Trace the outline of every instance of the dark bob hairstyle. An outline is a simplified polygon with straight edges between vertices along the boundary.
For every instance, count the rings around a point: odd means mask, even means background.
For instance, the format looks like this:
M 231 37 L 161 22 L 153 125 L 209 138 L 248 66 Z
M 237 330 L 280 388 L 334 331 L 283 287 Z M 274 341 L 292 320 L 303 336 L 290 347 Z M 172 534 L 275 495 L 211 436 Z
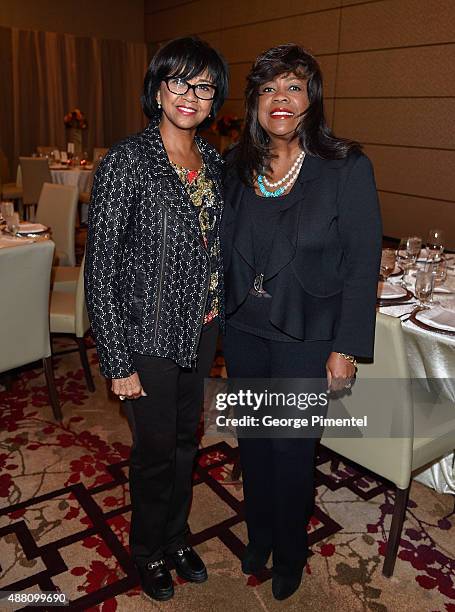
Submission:
M 307 80 L 307 91 L 310 104 L 296 130 L 296 135 L 299 139 L 301 148 L 308 154 L 327 159 L 337 159 L 346 157 L 351 151 L 360 149 L 360 145 L 354 141 L 336 138 L 327 125 L 324 114 L 321 70 L 315 58 L 303 48 L 295 44 L 289 43 L 272 48 L 266 51 L 257 58 L 248 76 L 245 94 L 245 127 L 238 145 L 233 149 L 231 159 L 237 167 L 237 171 L 244 182 L 251 186 L 256 176 L 270 170 L 270 160 L 274 157 L 269 148 L 269 137 L 260 125 L 258 119 L 259 87 L 279 75 L 292 73 Z
M 143 94 L 141 100 L 144 113 L 150 120 L 160 113 L 156 100 L 157 93 L 163 79 L 167 77 L 179 77 L 186 80 L 190 80 L 207 70 L 208 73 L 217 89 L 210 116 L 198 128 L 204 128 L 210 125 L 223 103 L 228 92 L 229 78 L 229 72 L 226 62 L 222 56 L 206 42 L 195 36 L 179 38 L 171 41 L 158 50 L 152 59 L 145 75 Z

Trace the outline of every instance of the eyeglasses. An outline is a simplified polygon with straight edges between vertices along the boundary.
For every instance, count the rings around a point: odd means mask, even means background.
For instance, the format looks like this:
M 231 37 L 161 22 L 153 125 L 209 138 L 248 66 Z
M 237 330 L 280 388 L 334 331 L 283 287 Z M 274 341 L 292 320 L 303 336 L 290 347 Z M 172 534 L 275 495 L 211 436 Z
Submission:
M 183 95 L 188 92 L 189 89 L 192 89 L 196 97 L 202 100 L 210 100 L 214 99 L 217 90 L 216 86 L 205 83 L 200 83 L 192 85 L 187 81 L 183 79 L 174 77 L 169 77 L 162 80 L 166 83 L 166 84 L 169 91 L 174 94 L 179 95 Z

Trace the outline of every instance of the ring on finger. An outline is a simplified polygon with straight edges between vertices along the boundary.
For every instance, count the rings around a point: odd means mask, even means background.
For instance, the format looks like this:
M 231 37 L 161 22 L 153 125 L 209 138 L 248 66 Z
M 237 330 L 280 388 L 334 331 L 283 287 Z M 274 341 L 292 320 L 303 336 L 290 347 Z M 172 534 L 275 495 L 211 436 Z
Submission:
M 127 397 L 123 395 L 119 395 L 119 399 L 122 401 L 124 401 L 126 398 Z

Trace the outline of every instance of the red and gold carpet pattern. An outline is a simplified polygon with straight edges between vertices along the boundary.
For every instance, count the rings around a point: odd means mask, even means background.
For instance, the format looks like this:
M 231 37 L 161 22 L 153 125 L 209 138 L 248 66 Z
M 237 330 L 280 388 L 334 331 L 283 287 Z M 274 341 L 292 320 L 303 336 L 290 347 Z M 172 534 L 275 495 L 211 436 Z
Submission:
M 172 601 L 161 603 L 145 600 L 138 587 L 138 578 L 127 553 L 130 509 L 127 478 L 130 433 L 119 402 L 109 396 L 105 382 L 98 372 L 94 348 L 90 353 L 96 388 L 94 395 L 87 392 L 77 353 L 70 351 L 55 358 L 57 384 L 65 419 L 61 425 L 53 421 L 41 367 L 25 370 L 15 379 L 11 391 L 0 389 L 0 589 L 33 593 L 59 589 L 70 597 L 70 610 L 124 611 L 150 609 L 162 610 L 205 611 L 346 610 L 455 612 L 455 520 L 452 497 L 438 494 L 418 483 L 413 484 L 394 577 L 388 580 L 380 574 L 394 497 L 387 485 L 343 462 L 335 472 L 330 468 L 333 455 L 321 448 L 317 466 L 317 508 L 310 527 L 311 555 L 301 589 L 284 603 L 276 602 L 271 595 L 269 569 L 257 578 L 242 575 L 239 562 L 247 536 L 243 518 L 241 482 L 232 481 L 231 469 L 238 453 L 233 440 L 202 439 L 196 474 L 191 518 L 192 541 L 208 566 L 210 581 L 198 586 L 175 578 L 176 592 Z M 213 372 L 216 376 L 223 360 L 219 355 Z M 61 341 L 56 349 L 69 349 L 68 341 Z

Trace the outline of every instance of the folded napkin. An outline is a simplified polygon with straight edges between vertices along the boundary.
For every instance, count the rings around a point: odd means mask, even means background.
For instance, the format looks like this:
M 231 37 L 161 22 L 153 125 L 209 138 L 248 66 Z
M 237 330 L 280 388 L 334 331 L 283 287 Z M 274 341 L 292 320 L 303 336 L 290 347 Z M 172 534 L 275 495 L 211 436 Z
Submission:
M 20 224 L 19 233 L 28 233 L 41 232 L 45 231 L 49 228 L 48 227 L 42 224 L 38 223 L 24 223 L 24 222 Z
M 437 306 L 428 310 L 419 311 L 416 315 L 416 318 L 423 323 L 436 328 L 448 331 L 455 331 L 455 311 L 449 310 L 441 306 Z
M 377 297 L 381 299 L 395 299 L 405 297 L 407 294 L 406 289 L 400 286 L 385 282 L 380 281 L 378 284 Z
M 25 244 L 30 244 L 34 242 L 33 238 L 20 238 L 13 236 L 6 235 L 2 235 L 0 238 L 0 248 L 6 248 L 24 245 Z

